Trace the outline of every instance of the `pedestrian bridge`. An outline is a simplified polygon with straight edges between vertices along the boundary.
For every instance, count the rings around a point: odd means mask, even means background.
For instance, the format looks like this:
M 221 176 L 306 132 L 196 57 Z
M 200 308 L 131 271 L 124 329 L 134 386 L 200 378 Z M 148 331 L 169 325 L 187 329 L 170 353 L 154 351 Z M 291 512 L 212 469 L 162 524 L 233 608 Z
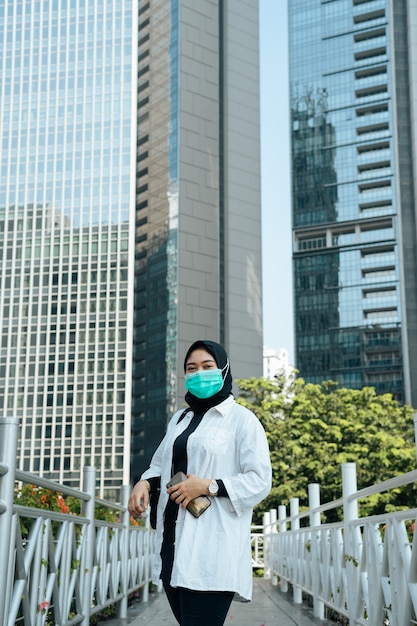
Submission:
M 304 604 L 295 604 L 290 594 L 282 593 L 279 588 L 271 585 L 270 581 L 254 576 L 253 583 L 253 602 L 247 603 L 233 602 L 226 617 L 225 626 L 336 626 L 333 623 L 313 617 L 312 607 Z M 106 622 L 106 626 L 135 626 L 172 626 L 177 625 L 164 593 L 151 592 L 148 603 L 136 603 L 128 608 L 128 615 L 125 620 L 116 618 Z
M 154 535 L 147 519 L 143 526 L 132 526 L 127 508 L 130 486 L 121 486 L 120 503 L 112 503 L 95 498 L 95 468 L 85 467 L 83 475 L 83 490 L 79 491 L 16 469 L 17 419 L 0 417 L 0 624 L 7 626 L 80 625 L 89 626 L 91 617 L 116 604 L 119 618 L 125 621 L 128 615 L 128 599 L 140 591 L 144 606 L 148 602 Z M 343 493 L 338 501 L 321 504 L 319 484 L 309 485 L 309 510 L 299 513 L 297 498 L 292 498 L 288 511 L 284 505 L 265 513 L 263 526 L 252 528 L 253 570 L 264 569 L 264 585 L 274 590 L 277 585 L 295 611 L 308 599 L 311 607 L 311 624 L 336 615 L 352 625 L 403 626 L 416 623 L 417 605 L 417 544 L 413 541 L 417 509 L 364 518 L 358 517 L 358 503 L 361 499 L 417 481 L 417 470 L 357 491 L 355 463 L 342 465 Z M 62 506 L 59 511 L 13 503 L 16 480 L 21 485 L 31 485 L 34 492 L 42 488 L 46 499 L 51 493 Z M 321 513 L 338 508 L 343 511 L 343 521 L 331 524 L 321 524 Z M 117 512 L 117 519 L 110 522 L 94 518 L 97 504 L 103 509 Z M 70 496 L 81 501 L 81 514 L 73 515 L 64 504 Z

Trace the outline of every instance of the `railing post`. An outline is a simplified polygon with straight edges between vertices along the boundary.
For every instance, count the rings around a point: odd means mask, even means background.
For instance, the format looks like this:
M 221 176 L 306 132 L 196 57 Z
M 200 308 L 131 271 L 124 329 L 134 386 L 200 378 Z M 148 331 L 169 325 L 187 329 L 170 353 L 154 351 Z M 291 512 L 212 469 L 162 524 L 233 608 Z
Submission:
M 270 509 L 269 514 L 270 512 L 270 524 L 272 534 L 277 532 L 277 510 L 275 509 Z
M 84 626 L 89 626 L 90 622 L 90 614 L 92 598 L 92 577 L 94 562 L 95 534 L 95 500 L 96 478 L 96 467 L 85 466 L 83 472 L 83 491 L 90 495 L 89 501 L 83 502 L 82 509 L 82 513 L 89 521 L 86 529 L 85 546 L 85 570 L 84 585 L 82 599 L 82 608 L 84 617 L 81 623 Z
M 122 556 L 121 561 L 121 581 L 123 597 L 119 603 L 118 610 L 118 616 L 121 620 L 127 618 L 128 598 L 128 571 L 129 549 L 130 514 L 127 507 L 130 491 L 130 485 L 123 485 L 121 488 L 120 499 L 121 505 L 125 508 L 121 516 L 121 522 L 123 526 L 123 539 L 121 549 Z
M 315 483 L 308 484 L 309 501 L 310 515 L 311 545 L 312 569 L 311 574 L 312 579 L 313 601 L 313 616 L 323 620 L 324 615 L 324 603 L 318 599 L 319 591 L 320 574 L 319 549 L 319 538 L 317 529 L 320 525 L 320 512 L 314 510 L 320 506 L 320 494 L 319 485 Z
M 356 499 L 350 499 L 350 496 L 357 492 L 356 463 L 344 463 L 342 467 L 343 498 L 344 520 L 344 534 L 345 552 L 347 583 L 347 605 L 349 620 L 350 624 L 354 624 L 356 619 L 357 587 L 356 581 L 359 576 L 357 558 L 357 547 L 354 540 L 354 528 L 352 522 L 358 520 L 358 504 Z
M 0 552 L 2 563 L 0 570 L 0 623 L 5 625 L 8 621 L 9 615 L 8 607 L 6 607 L 6 601 L 8 585 L 8 576 L 13 574 L 9 563 L 11 530 L 13 515 L 14 483 L 15 479 L 16 461 L 17 440 L 19 420 L 17 418 L 3 417 L 0 420 Z
M 149 571 L 152 567 L 152 556 L 150 552 L 150 542 L 151 540 L 150 535 L 151 531 L 150 520 L 150 515 L 148 510 L 142 517 L 145 519 L 146 537 L 144 542 L 145 550 L 145 554 L 144 556 L 146 564 L 146 571 L 145 584 L 143 590 L 142 602 L 149 602 L 149 581 L 148 579 L 149 575 Z
M 269 513 L 270 513 L 270 534 L 276 534 L 277 532 L 277 510 L 275 509 L 271 509 Z M 273 586 L 277 586 L 278 584 L 278 578 L 277 574 L 271 574 L 271 582 Z M 264 539 L 264 563 L 265 561 L 265 537 Z M 273 545 L 273 540 L 270 542 L 272 547 Z
M 298 561 L 298 556 L 299 534 L 294 531 L 298 531 L 300 527 L 299 514 L 299 498 L 291 498 L 290 503 L 291 531 L 293 531 L 291 540 L 292 562 L 293 563 L 295 578 L 293 581 L 293 602 L 297 604 L 302 604 L 302 590 L 297 584 L 298 572 L 295 571 L 295 568 Z
M 268 536 L 270 532 L 271 528 L 271 517 L 270 512 L 263 512 L 263 526 L 264 548 L 264 579 L 269 580 L 271 579 L 271 569 L 265 559 L 265 548 L 268 542 Z
M 286 515 L 286 509 L 285 505 L 279 505 L 278 510 L 278 517 L 279 533 L 285 533 L 286 531 L 286 521 L 285 523 Z M 282 592 L 286 593 L 288 590 L 288 581 L 285 579 L 281 578 L 281 588 Z

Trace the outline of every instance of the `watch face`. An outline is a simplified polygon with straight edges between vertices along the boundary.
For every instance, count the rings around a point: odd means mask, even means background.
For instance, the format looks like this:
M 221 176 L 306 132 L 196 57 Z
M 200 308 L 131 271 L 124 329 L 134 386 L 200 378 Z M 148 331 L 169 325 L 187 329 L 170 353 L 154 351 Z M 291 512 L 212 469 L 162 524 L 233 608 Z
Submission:
M 218 492 L 218 487 L 217 483 L 213 481 L 213 482 L 210 483 L 209 488 L 209 492 L 214 495 Z

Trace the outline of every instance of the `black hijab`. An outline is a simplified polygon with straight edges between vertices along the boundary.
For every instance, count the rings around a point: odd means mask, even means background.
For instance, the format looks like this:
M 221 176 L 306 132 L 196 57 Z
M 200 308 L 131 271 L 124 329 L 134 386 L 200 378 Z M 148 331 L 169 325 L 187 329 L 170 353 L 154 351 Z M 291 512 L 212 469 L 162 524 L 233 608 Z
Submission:
M 228 355 L 222 346 L 214 341 L 206 340 L 198 340 L 191 345 L 186 354 L 184 361 L 184 372 L 185 370 L 187 361 L 191 353 L 197 349 L 202 349 L 207 351 L 215 360 L 218 368 L 222 370 L 222 374 L 224 382 L 222 389 L 211 397 L 204 399 L 198 398 L 189 392 L 186 393 L 185 400 L 194 411 L 206 410 L 221 403 L 232 394 L 232 385 L 233 381 L 231 373 L 230 362 L 228 368 L 226 368 L 228 361 Z

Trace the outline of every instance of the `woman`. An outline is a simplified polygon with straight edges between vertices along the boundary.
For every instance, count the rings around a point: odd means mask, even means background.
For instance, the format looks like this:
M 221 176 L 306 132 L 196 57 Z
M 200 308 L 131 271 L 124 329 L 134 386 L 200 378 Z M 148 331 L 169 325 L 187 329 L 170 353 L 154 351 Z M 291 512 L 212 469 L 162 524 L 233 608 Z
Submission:
M 250 530 L 253 507 L 268 495 L 271 485 L 271 469 L 268 445 L 263 427 L 253 413 L 235 402 L 232 393 L 232 377 L 227 354 L 219 344 L 207 340 L 195 342 L 188 350 L 184 361 L 186 398 L 189 410 L 176 412 L 170 422 L 165 436 L 155 453 L 149 466 L 133 489 L 128 506 L 131 514 L 138 515 L 148 508 L 149 494 L 162 486 L 157 511 L 157 540 L 152 577 L 155 584 L 161 579 L 174 615 L 181 626 L 222 626 L 233 598 L 243 601 L 251 601 L 252 581 Z M 209 497 L 212 505 L 196 519 L 186 508 L 192 499 L 204 495 Z M 165 485 L 179 470 L 186 474 L 186 480 L 166 489 Z

